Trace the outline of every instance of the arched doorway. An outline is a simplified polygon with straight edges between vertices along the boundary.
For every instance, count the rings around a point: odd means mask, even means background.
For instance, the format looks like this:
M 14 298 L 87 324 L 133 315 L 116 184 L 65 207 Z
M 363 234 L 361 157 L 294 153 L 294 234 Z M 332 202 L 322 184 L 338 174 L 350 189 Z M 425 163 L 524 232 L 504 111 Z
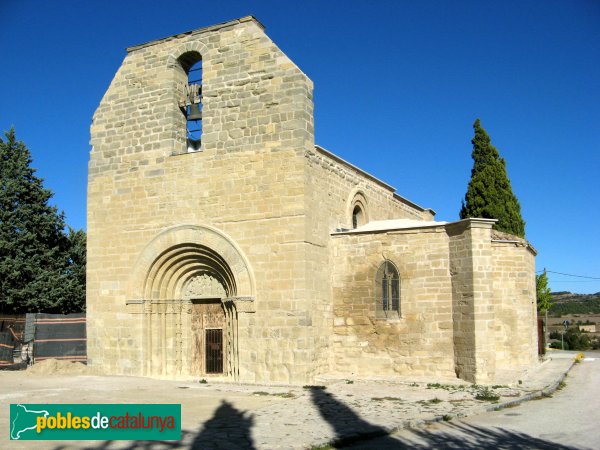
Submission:
M 227 357 L 227 345 L 231 343 L 226 339 L 227 325 L 227 315 L 223 300 L 229 297 L 223 284 L 216 276 L 207 272 L 201 272 L 189 279 L 184 287 L 182 298 L 191 302 L 191 367 L 190 371 L 192 375 L 212 375 L 223 374 L 226 370 L 228 364 Z
M 132 278 L 132 288 L 138 292 L 139 312 L 143 314 L 143 340 L 142 344 L 143 374 L 154 376 L 189 375 L 195 376 L 214 375 L 236 379 L 239 371 L 237 332 L 239 312 L 252 312 L 254 282 L 247 261 L 238 248 L 228 237 L 213 228 L 196 226 L 181 226 L 166 230 L 150 242 L 140 257 Z

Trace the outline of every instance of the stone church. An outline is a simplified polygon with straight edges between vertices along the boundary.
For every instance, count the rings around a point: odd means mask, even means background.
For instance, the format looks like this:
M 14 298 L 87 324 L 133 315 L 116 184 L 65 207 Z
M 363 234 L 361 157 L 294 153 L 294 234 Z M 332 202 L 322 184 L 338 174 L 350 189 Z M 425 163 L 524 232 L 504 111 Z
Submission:
M 89 363 L 109 374 L 154 376 L 168 378 L 198 377 L 254 383 L 308 384 L 323 376 L 356 377 L 451 377 L 479 383 L 493 382 L 501 374 L 529 369 L 538 361 L 534 269 L 535 250 L 524 240 L 492 231 L 493 219 L 468 219 L 450 223 L 434 221 L 434 212 L 398 195 L 393 187 L 314 143 L 313 83 L 266 35 L 262 24 L 250 16 L 131 47 L 92 118 L 88 192 L 88 249 L 87 302 Z

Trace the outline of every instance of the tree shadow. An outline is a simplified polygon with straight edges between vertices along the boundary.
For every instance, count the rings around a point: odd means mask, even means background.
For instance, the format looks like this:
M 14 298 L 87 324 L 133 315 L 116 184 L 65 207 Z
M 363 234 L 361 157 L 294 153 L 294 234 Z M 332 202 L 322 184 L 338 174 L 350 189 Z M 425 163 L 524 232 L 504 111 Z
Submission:
M 254 450 L 255 446 L 251 434 L 251 429 L 254 424 L 254 417 L 238 410 L 229 402 L 222 400 L 220 405 L 209 420 L 201 424 L 197 432 L 182 429 L 182 439 L 177 441 L 146 440 L 128 441 L 116 441 L 112 440 L 102 441 L 97 444 L 80 447 L 86 450 L 164 450 L 176 449 L 209 450 L 213 449 Z M 69 444 L 56 446 L 53 450 L 65 450 L 74 448 Z
M 194 450 L 223 448 L 232 449 L 255 449 L 251 434 L 251 429 L 254 423 L 254 419 L 252 415 L 246 416 L 244 412 L 239 411 L 228 402 L 223 401 L 211 419 L 205 423 L 201 431 L 195 437 L 190 448 Z
M 415 446 L 411 443 L 411 448 L 422 449 L 426 448 L 449 449 L 486 449 L 519 450 L 523 449 L 540 450 L 575 450 L 575 447 L 562 445 L 517 431 L 494 427 L 478 426 L 459 421 L 445 424 L 440 429 L 448 431 L 432 432 L 425 429 L 415 429 L 411 432 L 427 443 L 423 446 Z
M 337 400 L 323 389 L 315 386 L 310 388 L 313 403 L 317 406 L 323 419 L 331 425 L 337 435 L 330 444 L 335 448 L 370 449 L 387 450 L 396 449 L 440 449 L 444 450 L 457 449 L 478 450 L 483 449 L 520 450 L 525 448 L 535 450 L 575 450 L 575 448 L 558 444 L 515 431 L 498 428 L 491 428 L 467 424 L 463 422 L 451 422 L 440 424 L 438 430 L 431 430 L 423 428 L 410 429 L 411 437 L 393 436 L 384 427 L 372 424 L 364 420 L 348 406 Z M 382 417 L 382 422 L 387 418 Z
M 368 442 L 361 442 L 354 445 L 337 448 L 355 449 L 353 450 L 377 448 L 378 450 L 409 449 L 423 450 L 427 449 L 454 450 L 458 449 L 473 450 L 520 450 L 524 449 L 533 450 L 576 450 L 578 448 L 555 443 L 544 439 L 531 436 L 525 433 L 500 428 L 471 425 L 463 422 L 453 422 L 440 425 L 437 430 L 423 429 L 412 429 L 400 436 L 393 436 L 387 441 L 380 444 L 378 439 Z
M 389 431 L 380 426 L 374 425 L 364 420 L 348 406 L 337 400 L 323 388 L 318 386 L 311 386 L 310 391 L 312 401 L 317 407 L 322 418 L 330 424 L 337 435 L 330 444 L 336 448 L 340 448 L 355 443 L 377 438 L 377 442 L 384 446 L 393 443 L 389 435 Z

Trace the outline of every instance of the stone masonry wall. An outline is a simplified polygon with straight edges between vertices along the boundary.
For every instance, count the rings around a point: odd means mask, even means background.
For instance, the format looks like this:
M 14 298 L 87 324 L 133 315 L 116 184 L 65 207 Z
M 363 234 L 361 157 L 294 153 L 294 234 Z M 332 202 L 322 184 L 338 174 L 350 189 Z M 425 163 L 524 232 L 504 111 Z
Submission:
M 495 351 L 498 371 L 517 372 L 531 367 L 538 362 L 537 347 L 537 319 L 535 277 L 535 253 L 523 239 L 514 238 L 513 242 L 505 240 L 492 242 L 492 250 L 494 265 L 493 281 L 495 310 Z
M 493 299 L 493 265 L 491 243 L 491 223 L 481 223 L 476 219 L 470 219 L 470 230 L 472 242 L 473 276 L 474 325 L 475 337 L 475 365 L 476 369 L 474 383 L 488 383 L 495 381 L 496 371 L 495 342 L 494 326 L 495 322 L 495 311 Z
M 395 196 L 393 188 L 368 176 L 364 173 L 318 149 L 314 149 L 306 154 L 307 162 L 307 175 L 313 203 L 318 207 L 314 212 L 328 225 L 324 228 L 331 232 L 341 228 L 352 229 L 350 203 L 354 194 L 361 193 L 366 200 L 366 211 L 369 221 L 395 219 L 433 220 L 433 215 L 431 211 L 419 207 Z M 327 239 L 323 233 L 316 233 L 322 238 Z
M 238 344 L 227 358 L 236 361 L 239 381 L 306 384 L 325 373 L 362 376 L 408 374 L 419 376 L 458 376 L 475 382 L 491 380 L 497 368 L 528 365 L 534 358 L 535 327 L 530 327 L 533 257 L 529 250 L 491 241 L 490 222 L 480 218 L 443 226 L 373 233 L 336 233 L 351 228 L 353 199 L 359 198 L 369 221 L 400 218 L 432 221 L 434 213 L 397 196 L 391 187 L 314 145 L 312 82 L 270 40 L 254 17 L 245 18 L 131 47 L 93 117 L 88 188 L 88 357 L 91 364 L 111 374 L 174 376 L 198 375 L 185 370 L 171 373 L 179 364 L 176 356 L 191 350 L 189 317 L 179 320 L 175 299 L 163 297 L 183 281 L 174 279 L 162 287 L 160 277 L 153 278 L 153 289 L 145 289 L 152 262 L 181 244 L 218 245 L 226 261 L 238 261 L 244 268 L 243 280 L 232 281 L 228 295 L 249 297 L 228 302 L 227 322 L 237 325 L 227 339 Z M 186 119 L 178 103 L 187 75 L 179 57 L 186 55 L 203 58 L 203 127 L 201 152 L 186 152 Z M 374 283 L 376 271 L 387 258 L 400 269 L 402 318 L 395 320 L 375 319 Z M 142 291 L 160 304 L 156 312 L 139 296 Z M 182 236 L 190 242 L 169 241 L 167 236 Z M 175 269 L 170 275 L 185 277 L 187 271 Z M 185 232 L 168 234 L 179 227 Z M 159 354 L 163 363 L 152 359 Z
M 449 276 L 448 237 L 443 226 L 430 228 L 366 234 L 347 233 L 333 236 L 333 278 L 334 334 L 333 340 L 334 372 L 341 375 L 366 377 L 403 375 L 420 376 L 455 377 L 454 362 L 452 310 L 452 287 Z M 375 279 L 377 270 L 385 260 L 389 260 L 396 265 L 400 274 L 400 301 L 401 319 L 376 319 L 375 308 Z
M 307 287 L 309 296 L 312 300 L 312 310 L 316 312 L 313 324 L 315 336 L 313 344 L 316 350 L 315 357 L 315 375 L 329 372 L 335 363 L 332 351 L 333 321 L 332 302 L 337 302 L 335 289 L 332 290 L 331 270 L 339 271 L 340 258 L 333 257 L 330 234 L 338 229 L 351 229 L 352 199 L 358 194 L 364 202 L 365 213 L 370 221 L 397 218 L 409 218 L 419 220 L 430 220 L 434 217 L 432 213 L 395 196 L 393 189 L 319 148 L 315 148 L 306 153 L 306 186 L 305 209 L 307 216 L 306 240 L 311 244 L 309 253 L 306 257 L 307 270 L 309 274 Z
M 491 243 L 491 227 L 495 221 L 484 219 L 468 219 L 446 225 L 450 239 L 450 271 L 452 278 L 454 334 L 454 349 L 456 361 L 456 373 L 458 377 L 476 383 L 484 383 L 494 381 L 496 368 L 494 322 L 495 317 L 492 279 L 493 267 Z
M 333 372 L 340 375 L 373 376 L 407 375 L 416 376 L 457 377 L 476 383 L 492 383 L 499 379 L 516 381 L 519 372 L 532 367 L 537 362 L 537 343 L 534 271 L 534 252 L 526 241 L 516 238 L 512 241 L 492 239 L 492 219 L 467 219 L 449 224 L 422 228 L 370 233 L 345 232 L 333 234 L 333 308 L 334 320 L 333 353 Z M 377 319 L 375 312 L 375 279 L 377 270 L 385 260 L 391 261 L 400 271 L 401 319 Z
M 95 113 L 91 131 L 92 150 L 89 164 L 88 211 L 88 347 L 90 363 L 114 374 L 142 375 L 142 316 L 129 314 L 125 305 L 132 295 L 131 286 L 143 283 L 143 279 L 131 279 L 139 257 L 148 243 L 167 227 L 183 224 L 212 226 L 231 238 L 247 258 L 256 281 L 256 312 L 238 314 L 240 374 L 241 381 L 299 383 L 308 382 L 313 361 L 310 299 L 306 287 L 315 269 L 303 262 L 313 246 L 306 240 L 305 191 L 305 154 L 314 148 L 312 102 L 312 82 L 273 44 L 253 18 L 246 18 L 153 42 L 130 49 Z M 177 59 L 186 52 L 198 52 L 203 59 L 203 131 L 201 152 L 185 153 L 185 119 L 177 104 L 183 74 Z
M 474 382 L 476 369 L 474 317 L 475 315 L 473 297 L 473 271 L 472 248 L 470 234 L 465 233 L 465 227 L 458 224 L 448 226 L 450 270 L 452 287 L 453 335 L 454 351 L 457 377 Z

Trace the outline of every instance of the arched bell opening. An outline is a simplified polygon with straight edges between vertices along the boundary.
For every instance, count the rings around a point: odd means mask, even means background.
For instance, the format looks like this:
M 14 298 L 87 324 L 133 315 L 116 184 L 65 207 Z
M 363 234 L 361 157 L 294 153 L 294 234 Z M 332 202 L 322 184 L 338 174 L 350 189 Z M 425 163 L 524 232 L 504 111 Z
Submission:
M 179 84 L 182 88 L 180 102 L 180 108 L 185 118 L 186 126 L 186 152 L 196 152 L 202 150 L 202 135 L 203 103 L 202 80 L 202 55 L 197 51 L 189 51 L 184 53 L 178 58 L 177 73 Z

